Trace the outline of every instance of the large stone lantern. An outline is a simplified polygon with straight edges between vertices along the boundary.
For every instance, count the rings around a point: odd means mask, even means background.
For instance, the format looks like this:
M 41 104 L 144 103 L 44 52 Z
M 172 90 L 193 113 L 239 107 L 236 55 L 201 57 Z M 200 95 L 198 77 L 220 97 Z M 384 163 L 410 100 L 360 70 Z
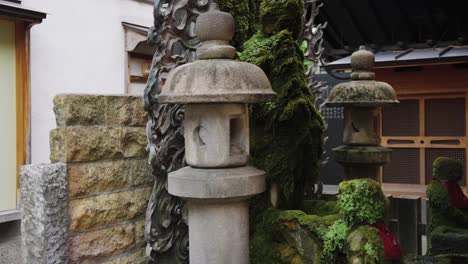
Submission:
M 187 167 L 169 174 L 168 179 L 168 192 L 188 201 L 188 212 L 190 259 L 190 264 L 249 264 L 249 231 L 248 198 L 265 191 L 265 173 L 247 165 L 249 157 L 249 120 L 247 103 L 270 101 L 275 95 L 265 74 L 260 68 L 251 64 L 235 61 L 236 49 L 229 44 L 234 34 L 234 19 L 230 14 L 219 11 L 216 4 L 212 4 L 209 12 L 201 14 L 198 18 L 195 30 L 198 36 L 204 42 L 197 52 L 198 61 L 178 67 L 169 74 L 164 89 L 157 99 L 162 103 L 186 104 L 184 130 Z
M 391 150 L 380 146 L 380 115 L 381 107 L 399 103 L 394 90 L 389 84 L 382 82 L 375 81 L 375 75 L 373 71 L 375 59 L 374 54 L 362 48 L 351 55 L 351 61 L 352 73 L 351 75 L 352 81 L 340 84 L 334 87 L 326 103 L 327 107 L 344 107 L 344 124 L 343 145 L 337 148 L 333 149 L 333 155 L 335 160 L 344 166 L 347 179 L 364 178 L 370 178 L 376 180 L 379 174 L 380 167 L 391 160 Z

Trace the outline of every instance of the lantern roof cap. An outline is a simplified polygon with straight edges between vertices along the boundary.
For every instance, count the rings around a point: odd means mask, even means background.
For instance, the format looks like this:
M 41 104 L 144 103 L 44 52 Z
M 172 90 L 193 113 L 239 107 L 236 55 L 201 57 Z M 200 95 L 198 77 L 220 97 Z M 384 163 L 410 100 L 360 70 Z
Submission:
M 325 105 L 332 107 L 337 106 L 351 106 L 349 105 L 368 107 L 399 103 L 395 91 L 388 83 L 375 81 L 375 74 L 373 71 L 375 61 L 375 57 L 373 53 L 365 49 L 365 47 L 361 46 L 360 50 L 353 53 L 351 57 L 352 74 L 351 75 L 352 81 L 336 85 L 332 90 L 330 95 Z
M 159 102 L 183 104 L 196 103 L 244 103 L 263 102 L 272 100 L 275 94 L 267 77 L 263 70 L 257 66 L 249 63 L 235 61 L 236 51 L 230 44 L 235 32 L 234 19 L 230 14 L 219 10 L 217 4 L 212 4 L 208 12 L 200 14 L 196 22 L 195 31 L 202 42 L 201 46 L 197 49 L 197 61 L 176 68 L 170 72 L 161 93 L 157 98 Z

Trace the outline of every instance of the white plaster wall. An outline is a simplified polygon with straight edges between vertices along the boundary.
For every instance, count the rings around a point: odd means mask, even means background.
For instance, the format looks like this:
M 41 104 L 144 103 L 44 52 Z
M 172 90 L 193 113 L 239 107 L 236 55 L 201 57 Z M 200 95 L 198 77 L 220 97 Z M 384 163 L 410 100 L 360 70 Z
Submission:
M 62 93 L 82 93 L 121 94 L 125 92 L 125 36 L 122 21 L 129 22 L 141 25 L 150 26 L 152 22 L 152 5 L 132 0 L 23 0 L 22 4 L 48 13 L 48 17 L 42 23 L 33 27 L 31 31 L 31 163 L 49 162 L 49 131 L 56 127 L 53 111 L 53 96 Z

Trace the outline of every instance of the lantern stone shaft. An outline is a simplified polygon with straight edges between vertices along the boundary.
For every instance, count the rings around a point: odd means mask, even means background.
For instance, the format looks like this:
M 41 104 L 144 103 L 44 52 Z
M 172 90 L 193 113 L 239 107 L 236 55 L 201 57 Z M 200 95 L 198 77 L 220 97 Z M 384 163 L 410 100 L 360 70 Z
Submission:
M 216 4 L 212 4 L 210 11 L 202 14 L 198 18 L 195 29 L 198 36 L 204 43 L 197 51 L 198 61 L 178 67 L 169 74 L 164 88 L 158 98 L 160 103 L 169 103 L 186 104 L 184 131 L 187 167 L 168 174 L 168 192 L 188 201 L 188 216 L 190 259 L 190 264 L 249 264 L 249 198 L 265 191 L 265 172 L 246 165 L 249 158 L 249 119 L 247 103 L 270 101 L 275 96 L 267 77 L 261 69 L 251 64 L 235 61 L 236 49 L 229 44 L 234 34 L 234 19 L 230 14 L 219 11 Z
M 327 107 L 344 107 L 344 120 L 343 145 L 337 148 L 333 149 L 333 156 L 336 161 L 344 166 L 346 179 L 365 178 L 369 178 L 377 180 L 381 166 L 389 162 L 391 157 L 391 150 L 380 146 L 380 113 L 382 107 L 399 103 L 394 90 L 389 84 L 382 82 L 375 81 L 375 75 L 372 70 L 374 65 L 375 59 L 374 54 L 362 48 L 351 55 L 351 61 L 352 73 L 351 75 L 352 81 L 340 84 L 334 87 L 326 103 Z

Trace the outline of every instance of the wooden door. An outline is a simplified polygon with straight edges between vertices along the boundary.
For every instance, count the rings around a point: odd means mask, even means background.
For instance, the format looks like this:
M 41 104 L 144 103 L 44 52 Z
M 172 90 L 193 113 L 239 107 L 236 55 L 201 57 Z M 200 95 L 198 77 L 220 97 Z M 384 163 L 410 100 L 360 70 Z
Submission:
M 16 58 L 15 35 L 15 23 L 10 21 L 0 20 L 0 122 L 1 126 L 0 147 L 0 211 L 16 209 L 17 169 L 16 120 Z

